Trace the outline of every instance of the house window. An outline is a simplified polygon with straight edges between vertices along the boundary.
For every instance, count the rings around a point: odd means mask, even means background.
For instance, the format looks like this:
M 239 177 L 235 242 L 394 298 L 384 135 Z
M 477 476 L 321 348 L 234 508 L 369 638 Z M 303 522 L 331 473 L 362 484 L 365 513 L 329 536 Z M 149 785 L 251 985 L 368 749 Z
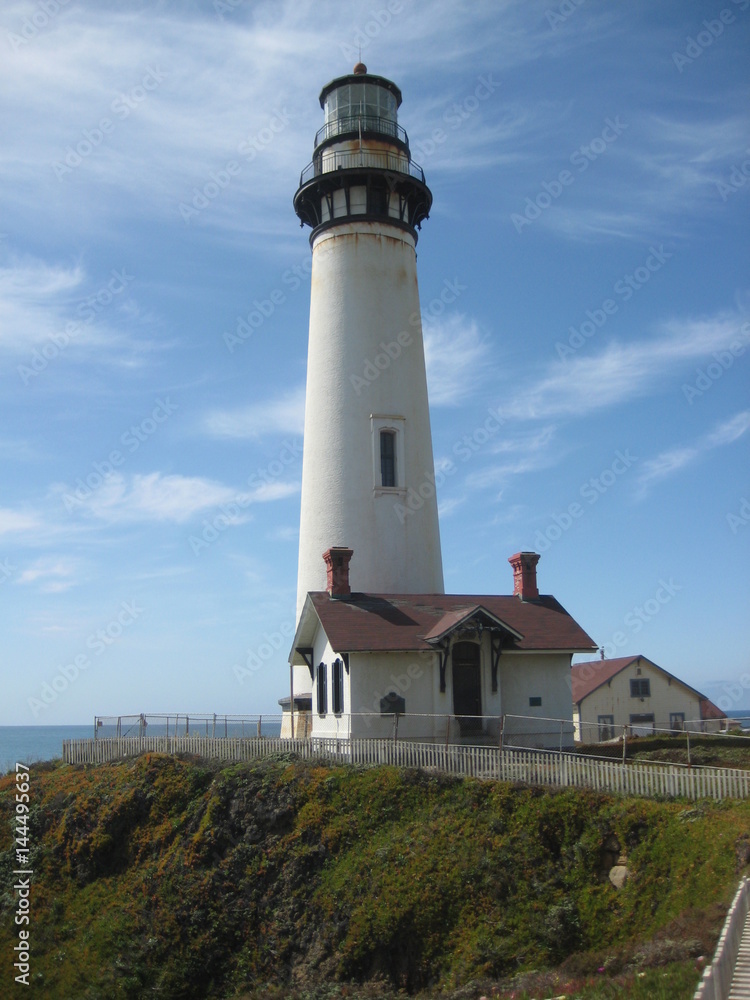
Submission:
M 638 698 L 650 697 L 650 679 L 646 678 L 636 678 L 630 680 L 630 691 L 631 697 Z
M 397 486 L 396 467 L 396 436 L 395 432 L 388 430 L 382 430 L 380 436 L 381 486 L 391 488 Z
M 643 736 L 652 735 L 655 729 L 654 714 L 630 714 L 630 723 L 631 735 L 636 736 Z
M 344 698 L 343 685 L 343 661 L 337 658 L 332 665 L 332 710 L 334 714 L 339 715 L 343 712 L 343 702 Z
M 614 715 L 598 715 L 599 738 L 598 736 L 599 742 L 603 742 L 614 739 L 615 735 L 614 726 Z
M 539 696 L 531 696 L 529 699 L 529 703 L 530 707 L 540 707 L 542 704 L 542 698 Z
M 327 710 L 327 665 L 322 661 L 317 668 L 317 706 L 319 715 L 325 715 Z
M 680 713 L 670 713 L 670 729 L 674 731 L 683 731 L 685 722 L 685 712 Z

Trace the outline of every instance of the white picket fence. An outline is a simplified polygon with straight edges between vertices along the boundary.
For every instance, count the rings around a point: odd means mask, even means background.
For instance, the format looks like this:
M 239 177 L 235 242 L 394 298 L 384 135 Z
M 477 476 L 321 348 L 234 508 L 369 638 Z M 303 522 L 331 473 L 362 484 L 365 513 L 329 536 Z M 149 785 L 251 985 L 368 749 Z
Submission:
M 750 907 L 750 880 L 743 878 L 728 912 L 722 932 L 719 939 L 712 963 L 705 969 L 700 983 L 694 996 L 694 1000 L 728 1000 L 742 937 Z M 732 992 L 732 996 L 750 996 L 750 990 L 740 992 Z
M 292 753 L 303 759 L 316 759 L 369 766 L 388 764 L 401 767 L 429 769 L 449 774 L 556 787 L 585 787 L 611 793 L 651 797 L 712 798 L 750 798 L 750 771 L 724 768 L 598 760 L 586 756 L 552 751 L 510 750 L 487 746 L 443 745 L 389 739 L 333 738 L 284 739 L 267 737 L 225 738 L 187 735 L 173 736 L 105 738 L 63 741 L 62 758 L 68 764 L 99 764 L 148 752 L 187 754 L 230 761 L 252 760 L 280 753 Z

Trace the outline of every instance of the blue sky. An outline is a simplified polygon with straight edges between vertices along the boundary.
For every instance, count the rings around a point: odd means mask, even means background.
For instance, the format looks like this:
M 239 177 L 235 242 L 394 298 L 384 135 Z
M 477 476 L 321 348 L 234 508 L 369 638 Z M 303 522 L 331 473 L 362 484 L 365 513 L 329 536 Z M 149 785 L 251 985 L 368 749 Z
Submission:
M 2 724 L 87 723 L 96 714 L 163 712 L 274 713 L 289 683 L 286 659 L 294 615 L 309 288 L 309 230 L 301 231 L 291 201 L 323 116 L 316 99 L 324 83 L 351 70 L 360 46 L 369 70 L 395 80 L 405 95 L 399 116 L 435 197 L 418 249 L 446 588 L 457 593 L 510 593 L 509 555 L 520 549 L 540 550 L 539 589 L 555 595 L 610 656 L 642 653 L 731 709 L 750 707 L 748 644 L 750 277 L 748 245 L 750 1 L 638 0 L 631 2 L 290 2 L 111 3 L 5 0 L 0 15 L 3 144 L 0 153 L 0 385 L 2 393 L 0 528 Z

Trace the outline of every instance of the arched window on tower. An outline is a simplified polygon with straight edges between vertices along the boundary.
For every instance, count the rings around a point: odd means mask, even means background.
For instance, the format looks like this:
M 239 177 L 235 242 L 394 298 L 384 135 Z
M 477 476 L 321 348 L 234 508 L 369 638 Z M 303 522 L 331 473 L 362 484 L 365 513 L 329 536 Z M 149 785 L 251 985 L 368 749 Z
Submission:
M 396 462 L 396 435 L 394 431 L 390 430 L 381 430 L 380 435 L 381 483 L 382 487 L 394 487 L 397 485 Z

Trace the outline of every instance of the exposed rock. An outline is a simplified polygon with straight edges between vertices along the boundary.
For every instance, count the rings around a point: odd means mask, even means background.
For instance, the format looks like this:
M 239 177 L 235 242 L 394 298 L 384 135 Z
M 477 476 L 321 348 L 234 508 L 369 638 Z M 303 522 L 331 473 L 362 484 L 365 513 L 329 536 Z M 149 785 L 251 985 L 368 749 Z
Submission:
M 629 869 L 624 865 L 619 864 L 612 867 L 609 872 L 609 880 L 617 889 L 621 889 L 623 887 L 629 876 Z

